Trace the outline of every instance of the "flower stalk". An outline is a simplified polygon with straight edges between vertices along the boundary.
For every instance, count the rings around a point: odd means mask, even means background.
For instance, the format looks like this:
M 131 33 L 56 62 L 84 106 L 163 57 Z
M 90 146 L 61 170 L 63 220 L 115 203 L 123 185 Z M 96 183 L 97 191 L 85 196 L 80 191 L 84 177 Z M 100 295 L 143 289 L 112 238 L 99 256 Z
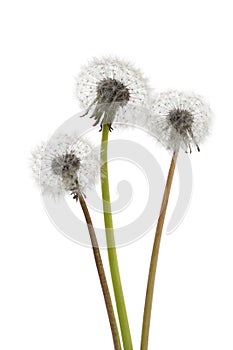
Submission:
M 146 295 L 144 309 L 143 321 L 141 339 L 141 345 L 140 350 L 147 350 L 148 348 L 149 334 L 151 315 L 154 289 L 158 258 L 163 227 L 165 219 L 169 198 L 176 165 L 178 155 L 178 151 L 174 151 L 171 162 L 168 174 L 165 188 L 162 202 L 159 216 L 157 224 L 152 252 L 149 271 L 148 278 Z
M 79 199 L 82 210 L 85 217 L 90 237 L 91 240 L 93 253 L 96 265 L 103 294 L 108 315 L 110 325 L 113 339 L 114 347 L 115 350 L 122 350 L 120 338 L 117 325 L 113 307 L 110 293 L 102 261 L 100 251 L 92 222 L 89 211 L 86 204 L 84 197 L 79 193 Z
M 130 330 L 126 308 L 123 291 L 122 287 L 117 255 L 115 244 L 114 232 L 112 216 L 109 186 L 108 171 L 108 144 L 109 126 L 105 123 L 102 128 L 101 155 L 101 180 L 102 194 L 103 204 L 104 218 L 106 234 L 106 238 L 108 250 L 108 256 L 111 275 L 117 309 L 121 331 L 124 348 L 126 350 L 132 350 L 133 348 Z

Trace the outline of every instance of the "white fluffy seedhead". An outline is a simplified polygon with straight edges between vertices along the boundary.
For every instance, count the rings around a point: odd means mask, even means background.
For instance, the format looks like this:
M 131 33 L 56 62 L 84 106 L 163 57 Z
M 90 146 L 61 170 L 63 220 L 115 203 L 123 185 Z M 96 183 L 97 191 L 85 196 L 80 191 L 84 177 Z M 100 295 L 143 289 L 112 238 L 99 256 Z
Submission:
M 176 150 L 180 147 L 191 153 L 191 146 L 194 145 L 198 151 L 200 150 L 199 146 L 204 140 L 209 133 L 211 121 L 212 113 L 209 106 L 202 97 L 193 93 L 176 91 L 174 90 L 170 90 L 156 95 L 151 103 L 151 113 L 149 118 L 147 127 L 151 134 L 157 138 L 165 147 L 172 150 Z
M 86 111 L 85 115 L 89 115 L 90 117 L 95 119 L 94 125 L 105 123 L 111 125 L 116 116 L 124 115 L 123 111 L 127 110 L 128 106 L 146 106 L 148 101 L 149 90 L 146 79 L 143 77 L 142 73 L 131 64 L 118 58 L 106 57 L 99 59 L 94 59 L 86 66 L 82 70 L 77 79 L 77 86 L 76 93 L 81 104 L 81 105 Z
M 99 157 L 96 151 L 94 151 L 92 146 L 84 139 L 62 134 L 53 137 L 46 143 L 44 143 L 36 148 L 32 154 L 32 169 L 35 180 L 40 187 L 43 193 L 56 197 L 69 193 L 77 196 L 79 192 L 84 193 L 87 188 L 93 187 L 98 177 L 100 165 Z

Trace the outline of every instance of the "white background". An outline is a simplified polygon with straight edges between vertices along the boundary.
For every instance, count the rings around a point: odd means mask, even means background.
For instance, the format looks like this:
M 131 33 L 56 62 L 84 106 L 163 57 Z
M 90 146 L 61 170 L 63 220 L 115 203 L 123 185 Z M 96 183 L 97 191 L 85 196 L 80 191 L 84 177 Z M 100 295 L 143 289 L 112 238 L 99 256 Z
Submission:
M 0 81 L 1 87 L 1 179 L 0 294 L 0 348 L 4 350 L 29 349 L 37 350 L 112 349 L 111 336 L 91 250 L 73 243 L 57 232 L 45 213 L 38 193 L 30 178 L 29 163 L 30 151 L 40 140 L 45 139 L 64 121 L 80 110 L 74 95 L 74 78 L 84 64 L 93 56 L 112 54 L 131 60 L 149 76 L 151 86 L 157 90 L 168 88 L 190 89 L 204 95 L 209 101 L 215 114 L 215 121 L 212 135 L 199 153 L 195 152 L 191 157 L 194 179 L 192 202 L 184 221 L 175 233 L 163 236 L 159 262 L 150 338 L 150 349 L 167 350 L 221 349 L 232 350 L 233 292 L 232 272 L 233 268 L 232 207 L 232 172 L 230 168 L 232 157 L 232 92 L 233 70 L 232 35 L 233 31 L 231 1 L 180 0 L 130 1 L 50 1 L 16 1 L 10 0 L 1 2 L 0 17 L 1 49 Z M 119 250 L 119 259 L 135 350 L 139 348 L 141 324 L 146 281 L 153 236 L 153 230 L 139 241 Z M 158 146 L 155 151 L 163 157 L 163 170 L 167 170 L 170 156 Z M 102 253 L 107 264 L 106 252 Z M 176 193 L 174 185 L 173 198 Z

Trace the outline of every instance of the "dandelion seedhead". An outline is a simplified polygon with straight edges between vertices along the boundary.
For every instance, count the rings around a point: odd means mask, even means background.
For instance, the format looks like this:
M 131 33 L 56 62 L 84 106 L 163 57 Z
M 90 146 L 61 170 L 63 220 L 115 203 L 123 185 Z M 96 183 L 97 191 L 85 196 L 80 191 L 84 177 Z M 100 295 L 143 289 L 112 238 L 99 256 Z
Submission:
M 101 128 L 103 124 L 108 124 L 110 131 L 114 119 L 122 113 L 124 114 L 127 110 L 128 106 L 133 105 L 134 107 L 146 105 L 149 90 L 146 81 L 143 77 L 141 72 L 132 65 L 127 62 L 114 58 L 104 58 L 100 59 L 94 59 L 90 64 L 83 68 L 77 80 L 77 94 L 82 106 L 86 111 L 84 115 L 88 115 L 96 120 L 93 126 L 95 126 L 100 123 Z
M 199 145 L 202 143 L 209 132 L 212 113 L 208 105 L 201 96 L 189 93 L 171 90 L 169 91 L 160 93 L 152 100 L 151 107 L 152 112 L 148 121 L 148 127 L 150 131 L 163 145 L 169 149 L 176 150 L 181 147 L 186 151 L 192 152 L 192 144 L 200 151 Z
M 64 154 L 56 157 L 52 160 L 51 167 L 55 175 L 66 176 L 68 175 L 66 174 L 71 174 L 75 173 L 79 170 L 80 164 L 80 159 L 75 155 L 74 151 L 70 151 L 72 152 Z
M 32 168 L 35 179 L 37 183 L 41 187 L 42 193 L 52 195 L 53 197 L 57 197 L 66 193 L 70 193 L 77 200 L 80 193 L 84 193 L 87 187 L 92 187 L 95 183 L 99 170 L 99 158 L 97 154 L 86 140 L 72 136 L 62 134 L 52 137 L 47 144 L 43 144 L 35 149 L 32 155 Z
M 109 78 L 107 78 L 100 81 L 97 87 L 97 100 L 98 100 L 100 104 L 104 104 L 119 103 L 119 106 L 123 106 L 127 104 L 130 98 L 130 96 L 129 89 L 121 82 L 115 79 Z

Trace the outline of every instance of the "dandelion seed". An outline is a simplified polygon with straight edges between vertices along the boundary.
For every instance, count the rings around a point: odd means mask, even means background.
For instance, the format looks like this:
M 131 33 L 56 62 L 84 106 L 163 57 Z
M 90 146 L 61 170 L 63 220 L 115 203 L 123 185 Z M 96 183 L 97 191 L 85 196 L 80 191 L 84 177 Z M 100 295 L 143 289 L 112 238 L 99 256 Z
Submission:
M 82 106 L 86 111 L 84 115 L 88 115 L 95 120 L 93 126 L 100 124 L 102 129 L 102 124 L 108 124 L 110 130 L 112 130 L 111 126 L 115 118 L 125 114 L 128 108 L 134 106 L 134 108 L 145 106 L 148 98 L 149 91 L 146 80 L 143 78 L 142 73 L 127 62 L 114 58 L 107 58 L 105 57 L 101 59 L 94 59 L 90 64 L 83 68 L 77 80 L 77 94 Z
M 141 350 L 148 350 L 149 335 L 155 280 L 162 233 L 164 224 L 173 180 L 180 146 L 191 153 L 193 144 L 200 151 L 199 145 L 205 138 L 209 131 L 211 118 L 211 112 L 209 106 L 204 102 L 203 98 L 192 93 L 187 93 L 176 91 L 167 91 L 157 95 L 152 102 L 151 106 L 152 112 L 148 120 L 147 127 L 151 134 L 155 136 L 165 146 L 173 151 L 173 153 L 168 173 L 155 233 L 153 246 L 148 277 L 146 298 L 145 299 L 143 319 L 141 339 Z
M 86 189 L 94 186 L 99 172 L 99 157 L 92 147 L 86 140 L 67 135 L 57 135 L 49 140 L 47 144 L 43 144 L 35 149 L 32 155 L 32 168 L 35 179 L 37 183 L 41 187 L 42 193 L 51 195 L 55 197 L 69 193 L 73 195 L 76 200 L 78 197 L 79 193 L 84 193 Z
M 204 141 L 209 132 L 212 113 L 208 105 L 201 96 L 195 94 L 170 90 L 170 91 L 159 93 L 154 99 L 151 104 L 151 108 L 152 112 L 148 121 L 148 127 L 151 133 L 166 147 L 174 151 L 181 147 L 187 152 L 192 152 L 192 144 L 200 151 L 199 145 Z
M 37 147 L 32 156 L 32 168 L 35 180 L 41 188 L 42 192 L 55 198 L 66 193 L 71 194 L 75 200 L 79 202 L 85 218 L 91 242 L 94 258 L 107 311 L 113 339 L 114 349 L 121 350 L 120 339 L 111 297 L 98 243 L 91 217 L 85 199 L 84 192 L 87 187 L 92 187 L 94 184 L 99 171 L 100 162 L 98 156 L 91 146 L 86 140 L 67 135 L 58 135 L 50 139 L 48 143 Z

